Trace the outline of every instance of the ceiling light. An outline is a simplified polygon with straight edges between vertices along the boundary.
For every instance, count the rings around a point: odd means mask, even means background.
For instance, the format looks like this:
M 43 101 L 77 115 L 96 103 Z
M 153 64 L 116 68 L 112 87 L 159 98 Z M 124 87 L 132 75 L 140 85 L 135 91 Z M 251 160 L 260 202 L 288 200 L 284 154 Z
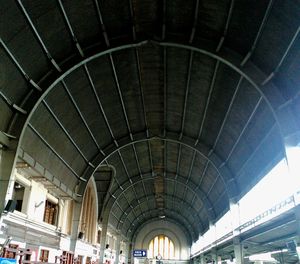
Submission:
M 159 218 L 163 219 L 164 217 L 165 219 L 165 215 L 160 215 Z

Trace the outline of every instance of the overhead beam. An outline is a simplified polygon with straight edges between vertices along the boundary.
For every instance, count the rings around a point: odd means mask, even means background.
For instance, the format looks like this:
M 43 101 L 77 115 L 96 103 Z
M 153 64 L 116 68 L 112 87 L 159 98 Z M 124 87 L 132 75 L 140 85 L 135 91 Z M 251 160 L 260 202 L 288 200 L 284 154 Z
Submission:
M 181 208 L 190 210 L 192 211 L 188 211 L 188 215 L 189 214 L 191 213 L 194 217 L 195 215 L 195 221 L 199 221 L 199 225 L 200 224 L 202 229 L 204 229 L 204 226 L 201 218 L 198 211 L 196 209 L 193 205 L 188 203 L 183 199 L 178 196 L 174 197 L 173 195 L 164 194 L 163 196 L 167 199 L 174 199 L 177 205 L 181 204 L 185 205 Z M 139 198 L 140 202 L 136 201 L 136 200 L 131 203 L 131 205 L 124 209 L 125 213 L 121 215 L 118 222 L 117 229 L 121 229 L 122 226 L 127 219 L 131 212 L 133 208 L 132 207 L 140 206 L 141 204 L 146 203 L 150 200 L 154 200 L 155 202 L 155 197 L 153 194 L 149 199 L 149 195 L 145 195 L 145 196 Z
M 188 188 L 190 192 L 192 192 L 201 202 L 206 210 L 208 217 L 211 221 L 212 220 L 216 217 L 215 213 L 213 209 L 213 206 L 211 202 L 204 192 L 200 188 L 196 189 L 196 185 L 191 182 L 188 184 L 185 183 L 185 177 L 179 176 L 178 177 L 176 181 L 174 178 L 165 178 L 166 181 L 176 182 Z M 125 193 L 133 186 L 144 181 L 144 182 L 148 181 L 152 181 L 156 178 L 150 172 L 142 174 L 144 175 L 143 179 L 140 178 L 139 175 L 131 177 L 132 181 L 132 183 L 125 183 L 122 187 L 117 189 L 112 193 L 110 198 L 105 205 L 106 208 L 112 208 L 121 195 Z
M 177 223 L 177 225 L 183 226 L 187 228 L 189 231 L 190 235 L 193 239 L 197 238 L 199 234 L 196 234 L 193 230 L 192 226 L 191 225 L 184 217 L 180 212 L 170 211 L 171 210 L 167 210 L 165 211 L 166 215 L 166 218 L 169 219 L 169 218 L 174 219 Z M 129 233 L 134 233 L 135 229 L 139 226 L 140 220 L 135 220 L 127 230 L 126 234 L 125 235 L 127 238 L 129 235 Z M 153 214 L 157 215 L 156 219 L 159 220 L 158 215 L 159 210 L 158 209 L 154 209 L 147 212 L 145 217 L 149 219 L 147 215 L 149 215 Z M 139 219 L 144 220 L 143 218 L 139 218 Z M 128 231 L 132 230 L 131 231 L 131 232 Z
M 133 232 L 131 232 L 131 241 L 135 241 L 135 239 L 137 235 L 141 230 L 143 227 L 153 222 L 158 222 L 157 217 L 151 217 L 146 221 L 144 222 L 136 228 L 135 228 Z M 193 238 L 192 238 L 190 233 L 189 232 L 185 227 L 186 226 L 182 225 L 177 227 L 185 234 L 189 244 L 192 245 Z M 172 224 L 178 225 L 178 221 L 177 223 L 174 219 L 170 218 L 169 217 L 167 222 L 174 223 Z

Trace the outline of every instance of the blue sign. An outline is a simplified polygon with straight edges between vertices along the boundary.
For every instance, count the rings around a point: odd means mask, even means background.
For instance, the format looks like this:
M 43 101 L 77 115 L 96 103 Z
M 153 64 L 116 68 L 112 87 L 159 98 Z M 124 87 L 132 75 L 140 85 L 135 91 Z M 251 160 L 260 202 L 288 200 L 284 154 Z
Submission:
M 133 257 L 147 257 L 147 250 L 140 249 L 138 250 L 133 250 Z
M 16 264 L 16 259 L 2 258 L 0 258 L 0 264 Z

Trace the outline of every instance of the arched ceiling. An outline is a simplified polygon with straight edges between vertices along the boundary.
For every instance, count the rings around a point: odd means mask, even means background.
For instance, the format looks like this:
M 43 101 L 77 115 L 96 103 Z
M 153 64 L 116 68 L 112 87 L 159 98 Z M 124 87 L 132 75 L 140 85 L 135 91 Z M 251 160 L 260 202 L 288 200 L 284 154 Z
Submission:
M 101 212 L 105 202 L 110 213 L 110 222 L 125 235 L 132 237 L 128 230 L 138 230 L 131 225 L 138 225 L 164 215 L 185 228 L 192 241 L 228 210 L 230 199 L 236 199 L 249 190 L 277 161 L 285 156 L 284 142 L 288 136 L 299 133 L 300 101 L 299 95 L 300 41 L 300 1 L 260 0 L 235 0 L 115 1 L 88 0 L 82 1 L 61 0 L 53 1 L 25 0 L 7 1 L 1 0 L 0 99 L 0 130 L 2 134 L 20 141 L 19 147 L 52 173 L 56 181 L 62 182 L 78 195 L 83 193 L 86 183 L 94 173 L 99 188 Z M 115 169 L 111 176 L 96 168 L 100 165 L 108 165 Z

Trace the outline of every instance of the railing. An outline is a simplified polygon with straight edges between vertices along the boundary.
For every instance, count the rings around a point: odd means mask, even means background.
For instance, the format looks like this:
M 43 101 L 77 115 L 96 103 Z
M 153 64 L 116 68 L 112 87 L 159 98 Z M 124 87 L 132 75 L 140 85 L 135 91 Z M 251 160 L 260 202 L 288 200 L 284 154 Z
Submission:
M 219 244 L 223 243 L 227 240 L 232 239 L 235 235 L 236 234 L 240 234 L 244 232 L 253 228 L 259 224 L 263 223 L 298 205 L 300 200 L 300 191 L 295 194 L 290 196 L 284 200 L 276 204 L 272 207 L 265 211 L 248 221 L 244 223 L 235 229 L 235 230 L 228 233 L 217 239 L 213 242 L 206 245 L 199 250 L 190 256 L 193 257 L 191 258 L 198 256 L 198 255 L 207 251 Z

